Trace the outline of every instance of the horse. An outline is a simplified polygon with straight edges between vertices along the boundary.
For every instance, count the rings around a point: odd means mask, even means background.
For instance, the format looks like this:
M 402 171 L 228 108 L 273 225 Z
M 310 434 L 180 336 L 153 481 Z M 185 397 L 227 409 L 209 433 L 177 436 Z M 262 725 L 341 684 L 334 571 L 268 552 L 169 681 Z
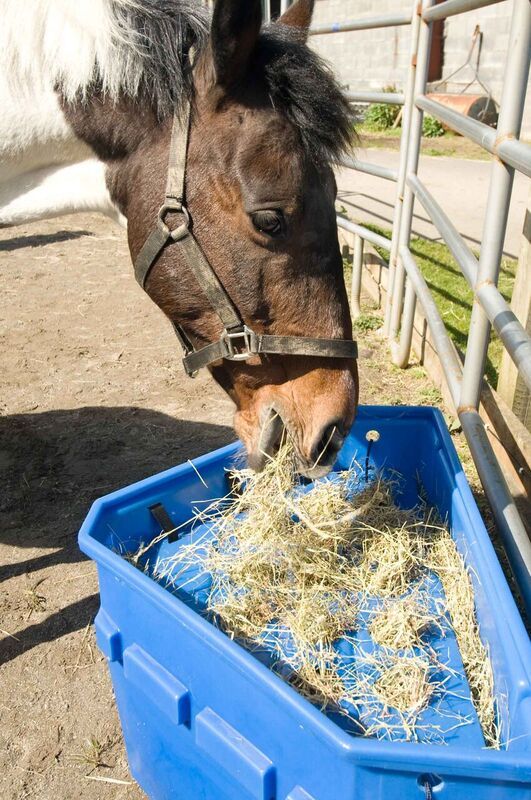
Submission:
M 131 259 L 139 261 L 156 223 L 167 232 L 167 242 L 155 253 L 143 275 L 146 292 L 173 324 L 189 352 L 232 342 L 207 292 L 212 279 L 243 325 L 234 336 L 244 337 L 243 353 L 236 346 L 207 365 L 213 377 L 235 402 L 234 428 L 246 449 L 250 466 L 258 470 L 278 447 L 285 432 L 293 442 L 299 473 L 313 479 L 328 472 L 355 417 L 358 400 L 357 363 L 350 348 L 334 352 L 334 343 L 351 343 L 352 330 L 335 219 L 336 188 L 333 167 L 351 148 L 353 131 L 347 102 L 331 70 L 306 43 L 315 0 L 297 0 L 276 22 L 263 26 L 261 0 L 217 0 L 212 13 L 201 3 L 183 0 L 33 0 L 22 21 L 18 0 L 2 0 L 0 103 L 0 225 L 6 226 L 77 211 L 100 211 L 126 226 Z M 172 137 L 189 116 L 181 178 L 186 202 L 168 209 L 164 204 Z M 332 342 L 327 348 L 250 348 L 253 341 Z M 174 230 L 193 244 L 210 271 L 197 274 Z

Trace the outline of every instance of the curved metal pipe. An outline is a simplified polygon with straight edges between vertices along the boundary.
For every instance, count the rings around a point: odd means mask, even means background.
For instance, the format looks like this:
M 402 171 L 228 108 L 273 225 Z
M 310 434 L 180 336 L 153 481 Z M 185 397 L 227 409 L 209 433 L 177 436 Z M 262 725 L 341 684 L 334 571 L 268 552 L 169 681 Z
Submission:
M 453 224 L 425 186 L 416 176 L 409 175 L 407 181 L 443 238 L 453 256 L 459 265 L 464 276 L 498 334 L 526 384 L 531 389 L 531 338 L 493 282 L 488 280 L 476 286 L 478 270 L 478 261 Z
M 345 96 L 349 102 L 370 103 L 374 103 L 394 105 L 404 105 L 404 95 L 400 93 L 388 92 L 361 92 L 345 92 Z
M 385 237 L 375 233 L 361 225 L 352 222 L 342 217 L 336 217 L 337 225 L 345 230 L 358 236 L 376 246 L 388 251 L 390 251 L 391 241 Z
M 390 342 L 392 360 L 393 364 L 401 369 L 406 368 L 409 364 L 411 349 L 417 298 L 415 292 L 412 282 L 408 277 L 406 284 L 406 288 L 401 328 L 399 341 L 394 340 Z
M 398 250 L 407 170 L 408 152 L 407 144 L 410 138 L 410 134 L 415 91 L 418 56 L 420 26 L 421 20 L 418 3 L 414 0 L 411 13 L 411 40 L 407 75 L 405 88 L 399 160 L 397 175 L 397 188 L 393 218 L 392 238 L 388 273 L 387 296 L 384 312 L 383 332 L 389 336 L 391 320 L 392 304 Z
M 401 260 L 398 256 L 402 247 L 409 245 L 410 240 L 415 198 L 412 189 L 405 181 L 405 174 L 417 172 L 419 160 L 423 116 L 422 112 L 417 106 L 412 104 L 411 109 L 411 118 L 409 124 L 409 143 L 407 151 L 407 160 L 405 165 L 403 203 L 401 211 L 399 231 L 393 230 L 393 246 L 390 271 L 390 285 L 392 282 L 392 293 L 388 293 L 388 307 L 386 313 L 388 336 L 391 341 L 396 340 L 400 328 L 403 306 L 405 282 L 405 272 Z M 428 23 L 422 22 L 420 26 L 417 55 L 415 60 L 414 83 L 412 90 L 416 97 L 425 91 L 427 81 L 430 49 L 431 27 Z M 434 5 L 434 0 L 425 0 L 425 8 Z M 393 258 L 396 252 L 396 264 Z
M 339 162 L 340 166 L 375 176 L 386 180 L 395 181 L 397 180 L 397 171 L 390 168 L 369 162 L 361 161 L 354 159 L 344 159 Z
M 464 13 L 472 10 L 486 7 L 504 1 L 502 0 L 447 0 L 438 6 L 423 10 L 423 20 L 431 22 L 438 20 L 447 18 L 454 15 Z
M 352 318 L 357 319 L 361 314 L 360 300 L 362 281 L 363 259 L 364 241 L 360 235 L 356 234 L 354 236 L 353 263 L 351 289 L 351 308 Z
M 461 390 L 462 367 L 455 348 L 450 339 L 431 292 L 413 256 L 408 248 L 404 246 L 400 250 L 400 257 L 408 274 L 408 285 L 421 303 L 445 376 L 455 406 L 457 409 Z M 404 337 L 404 349 L 407 341 Z

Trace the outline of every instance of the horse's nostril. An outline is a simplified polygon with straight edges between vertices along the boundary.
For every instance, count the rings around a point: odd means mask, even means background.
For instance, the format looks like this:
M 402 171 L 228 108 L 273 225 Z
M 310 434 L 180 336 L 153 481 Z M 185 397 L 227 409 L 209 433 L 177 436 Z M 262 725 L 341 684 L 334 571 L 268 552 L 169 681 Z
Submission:
M 336 421 L 327 426 L 322 433 L 322 434 L 312 451 L 312 456 L 315 467 L 319 464 L 329 464 L 330 460 L 337 454 L 343 440 L 343 436 L 340 427 L 340 423 Z
M 269 408 L 265 413 L 260 434 L 259 444 L 258 449 L 261 454 L 265 456 L 270 456 L 274 454 L 278 448 L 281 442 L 285 428 L 281 417 L 273 408 Z

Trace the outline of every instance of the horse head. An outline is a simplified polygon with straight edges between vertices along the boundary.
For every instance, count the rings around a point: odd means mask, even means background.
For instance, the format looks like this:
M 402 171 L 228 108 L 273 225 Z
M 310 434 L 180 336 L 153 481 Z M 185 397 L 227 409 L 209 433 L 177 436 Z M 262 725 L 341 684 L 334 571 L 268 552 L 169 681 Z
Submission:
M 186 164 L 186 201 L 193 223 L 193 235 L 245 323 L 258 333 L 287 336 L 350 339 L 352 331 L 335 218 L 336 186 L 332 167 L 349 145 L 351 129 L 347 103 L 329 70 L 306 43 L 313 5 L 312 0 L 299 0 L 275 23 L 262 28 L 261 0 L 217 0 L 207 35 L 196 46 L 194 68 L 182 89 L 192 97 L 191 123 Z M 247 448 L 250 464 L 258 470 L 277 445 L 285 427 L 294 442 L 301 472 L 313 478 L 329 470 L 355 415 L 358 391 L 356 361 L 336 358 L 285 354 L 256 355 L 245 361 L 222 360 L 210 366 L 211 373 L 236 404 L 235 428 Z M 75 130 L 91 144 L 108 164 L 108 184 L 113 198 L 127 218 L 129 245 L 134 260 L 152 229 L 164 195 L 173 114 L 165 116 L 146 102 L 123 100 L 110 107 L 103 93 L 76 107 L 65 107 Z M 220 338 L 222 325 L 178 247 L 166 247 L 151 268 L 145 288 L 152 299 L 197 348 Z

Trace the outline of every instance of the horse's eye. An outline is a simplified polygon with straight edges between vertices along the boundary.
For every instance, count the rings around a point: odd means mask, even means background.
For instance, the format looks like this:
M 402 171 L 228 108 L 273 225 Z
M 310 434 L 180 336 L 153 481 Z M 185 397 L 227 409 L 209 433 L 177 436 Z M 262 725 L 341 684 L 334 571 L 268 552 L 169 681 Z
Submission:
M 251 216 L 252 222 L 255 228 L 259 231 L 273 237 L 280 235 L 283 231 L 283 215 L 281 211 L 277 210 L 261 210 L 263 211 L 254 212 Z

